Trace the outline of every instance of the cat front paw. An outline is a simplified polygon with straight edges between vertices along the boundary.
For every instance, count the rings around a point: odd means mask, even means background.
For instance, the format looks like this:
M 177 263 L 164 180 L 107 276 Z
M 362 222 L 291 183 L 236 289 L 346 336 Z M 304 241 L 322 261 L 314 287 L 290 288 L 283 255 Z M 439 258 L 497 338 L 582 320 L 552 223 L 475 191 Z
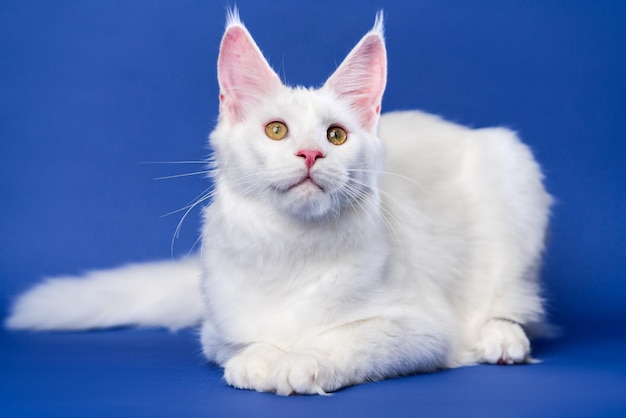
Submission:
M 530 354 L 530 343 L 524 331 L 520 325 L 512 321 L 504 319 L 492 319 L 485 324 L 478 339 L 477 350 L 480 362 L 494 364 L 510 364 L 527 363 L 531 361 Z
M 272 372 L 276 363 L 285 354 L 281 350 L 271 345 L 263 343 L 254 343 L 249 346 L 226 362 L 224 366 L 224 378 L 228 384 L 236 388 L 254 390 L 262 392 L 275 392 L 275 385 L 272 378 Z
M 325 395 L 342 387 L 341 379 L 329 359 L 320 353 L 313 351 L 307 353 L 293 352 L 285 352 L 269 344 L 255 342 L 227 361 L 224 366 L 224 377 L 227 383 L 236 388 L 254 390 L 262 392 L 273 392 L 279 395 L 286 396 L 297 394 L 305 395 L 314 394 Z

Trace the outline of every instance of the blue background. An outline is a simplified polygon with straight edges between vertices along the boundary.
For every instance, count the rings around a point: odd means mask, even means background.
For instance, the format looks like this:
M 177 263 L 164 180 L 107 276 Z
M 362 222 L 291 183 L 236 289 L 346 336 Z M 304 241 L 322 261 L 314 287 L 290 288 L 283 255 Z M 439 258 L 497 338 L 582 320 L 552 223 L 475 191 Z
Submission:
M 626 158 L 626 1 L 423 1 L 239 0 L 240 15 L 273 66 L 289 84 L 320 85 L 373 23 L 377 9 L 385 9 L 390 76 L 384 102 L 385 111 L 419 108 L 474 127 L 501 125 L 517 130 L 543 166 L 549 191 L 557 198 L 542 276 L 552 319 L 564 329 L 561 340 L 537 343 L 536 352 L 545 362 L 529 367 L 473 367 L 349 388 L 329 398 L 303 397 L 288 399 L 227 389 L 217 368 L 203 363 L 194 332 L 173 334 L 155 330 L 62 334 L 0 333 L 0 415 L 5 416 L 113 416 L 273 415 L 382 416 L 390 409 L 400 415 L 442 416 L 472 411 L 483 416 L 626 416 Z M 227 3 L 189 0 L 81 1 L 14 1 L 0 2 L 0 314 L 7 314 L 10 300 L 45 275 L 68 274 L 135 261 L 172 257 L 171 241 L 182 213 L 162 216 L 183 207 L 211 185 L 200 175 L 158 181 L 153 178 L 200 171 L 199 164 L 153 164 L 157 162 L 200 160 L 208 156 L 207 137 L 217 117 L 217 88 L 215 64 Z M 180 237 L 174 241 L 173 256 L 184 256 L 195 246 L 200 215 L 196 209 L 184 220 Z

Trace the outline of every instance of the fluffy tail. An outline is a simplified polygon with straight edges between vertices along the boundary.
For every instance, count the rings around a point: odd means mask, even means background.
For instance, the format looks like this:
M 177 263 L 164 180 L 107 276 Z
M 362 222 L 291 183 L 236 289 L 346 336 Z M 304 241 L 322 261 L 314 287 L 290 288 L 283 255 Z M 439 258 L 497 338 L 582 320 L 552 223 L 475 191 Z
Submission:
M 47 330 L 78 330 L 124 326 L 166 327 L 173 330 L 194 325 L 201 320 L 203 313 L 203 306 L 200 289 L 201 264 L 198 258 L 191 258 L 186 260 L 154 262 L 130 265 L 115 269 L 89 272 L 82 277 L 62 277 L 47 280 L 20 296 L 14 304 L 12 314 L 6 321 L 6 327 L 14 329 Z

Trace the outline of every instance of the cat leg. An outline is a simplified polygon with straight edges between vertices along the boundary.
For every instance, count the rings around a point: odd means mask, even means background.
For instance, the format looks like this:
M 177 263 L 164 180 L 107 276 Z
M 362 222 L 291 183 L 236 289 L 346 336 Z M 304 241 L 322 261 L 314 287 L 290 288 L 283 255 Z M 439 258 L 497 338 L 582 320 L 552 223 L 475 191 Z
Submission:
M 495 364 L 514 364 L 531 362 L 530 351 L 530 343 L 526 331 L 542 324 L 544 313 L 535 273 L 531 270 L 522 268 L 509 258 L 509 270 L 514 274 L 506 274 L 504 269 L 491 274 L 492 279 L 489 285 L 480 289 L 481 295 L 473 298 L 482 301 L 482 305 L 474 309 L 471 315 L 466 315 L 466 336 L 469 350 L 467 359 L 460 364 L 484 363 Z M 503 254 L 499 260 L 507 260 Z
M 477 342 L 476 349 L 480 362 L 492 364 L 510 364 L 527 363 L 531 361 L 530 354 L 530 342 L 520 324 L 514 321 L 504 318 L 493 318 L 486 322 L 481 331 Z
M 273 391 L 280 395 L 303 394 L 324 394 L 335 391 L 346 386 L 402 375 L 423 372 L 428 372 L 448 366 L 449 338 L 442 331 L 445 327 L 428 324 L 426 327 L 423 321 L 391 319 L 366 319 L 337 327 L 301 342 L 291 350 L 277 360 L 272 370 L 269 381 Z M 266 390 L 268 386 L 262 386 L 256 390 Z
M 470 352 L 469 362 L 479 362 L 507 364 L 528 362 L 530 358 L 530 345 L 524 330 L 534 329 L 544 321 L 543 303 L 538 282 L 538 273 L 545 242 L 545 234 L 552 200 L 543 187 L 541 172 L 529 149 L 519 141 L 514 133 L 500 128 L 474 130 L 474 146 L 467 156 L 468 176 L 464 177 L 468 192 L 468 206 L 472 221 L 469 232 L 472 237 L 472 266 L 467 275 L 468 279 L 464 297 L 467 302 L 463 316 L 467 346 Z
M 538 287 L 534 281 L 535 274 L 520 274 L 508 277 L 504 274 L 493 275 L 507 280 L 492 282 L 492 288 L 483 290 L 484 300 L 488 301 L 481 309 L 477 309 L 471 320 L 468 321 L 470 356 L 468 363 L 510 364 L 527 363 L 531 362 L 529 338 L 526 333 L 528 329 L 533 329 L 543 322 L 543 312 L 542 301 L 539 295 Z M 523 271 L 520 267 L 517 271 Z

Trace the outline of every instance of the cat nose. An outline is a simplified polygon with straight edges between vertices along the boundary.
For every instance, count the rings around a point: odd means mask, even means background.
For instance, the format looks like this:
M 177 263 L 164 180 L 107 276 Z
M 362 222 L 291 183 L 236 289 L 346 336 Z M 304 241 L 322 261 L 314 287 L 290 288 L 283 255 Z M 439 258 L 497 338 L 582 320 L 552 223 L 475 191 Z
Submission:
M 301 150 L 296 153 L 296 156 L 300 157 L 305 158 L 305 164 L 308 170 L 309 169 L 315 164 L 315 163 L 318 158 L 322 158 L 325 156 L 324 155 L 321 151 L 317 150 Z

